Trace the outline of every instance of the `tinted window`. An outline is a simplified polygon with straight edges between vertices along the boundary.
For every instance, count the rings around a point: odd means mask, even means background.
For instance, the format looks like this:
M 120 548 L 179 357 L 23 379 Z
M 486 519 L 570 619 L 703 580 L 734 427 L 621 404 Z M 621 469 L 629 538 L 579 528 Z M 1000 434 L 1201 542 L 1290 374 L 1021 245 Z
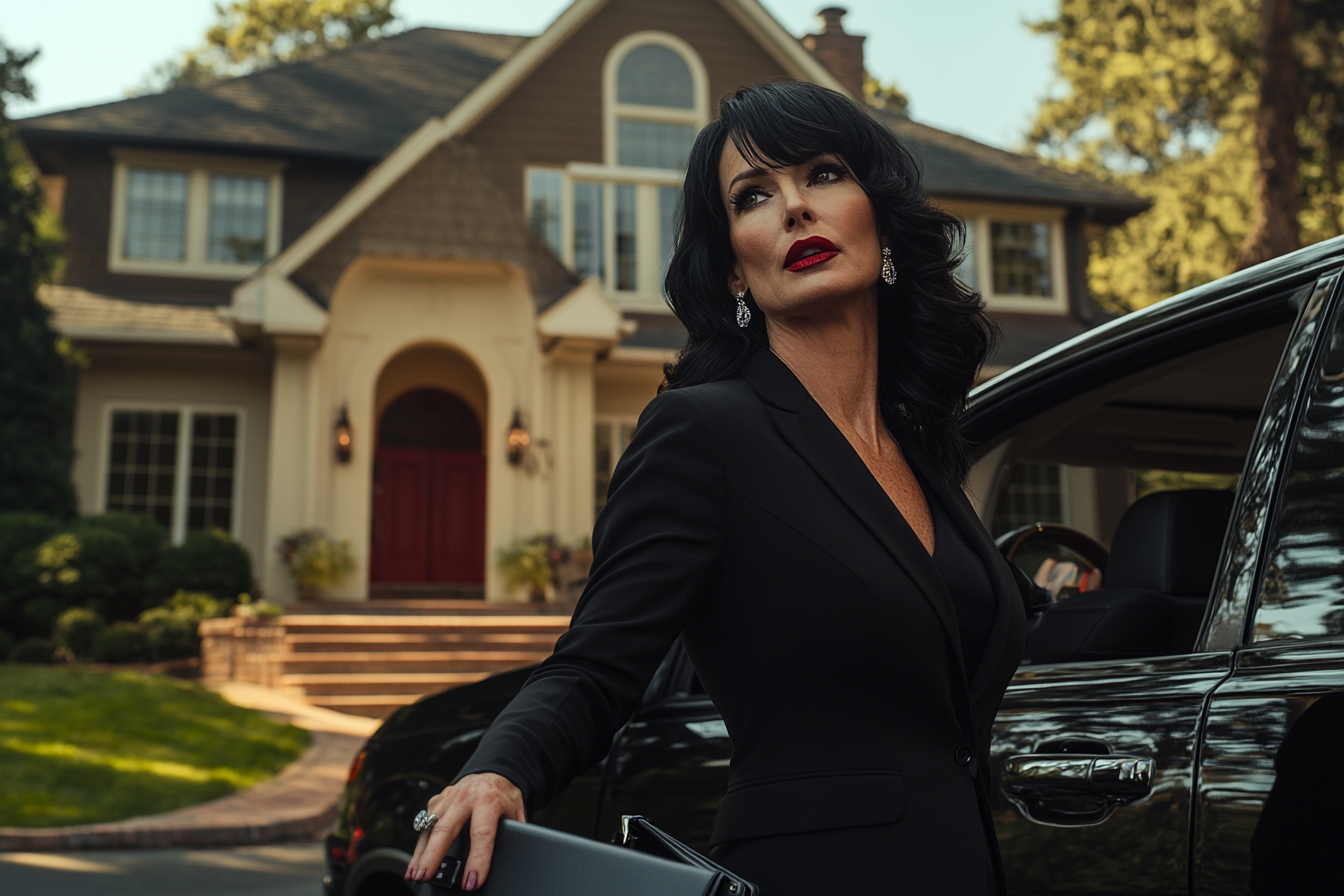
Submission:
M 1256 614 L 1253 638 L 1257 641 L 1344 635 L 1344 323 L 1338 310 L 1313 373 L 1310 391 L 1295 436 L 1289 468 L 1284 484 L 1266 571 L 1260 588 L 1260 605 Z

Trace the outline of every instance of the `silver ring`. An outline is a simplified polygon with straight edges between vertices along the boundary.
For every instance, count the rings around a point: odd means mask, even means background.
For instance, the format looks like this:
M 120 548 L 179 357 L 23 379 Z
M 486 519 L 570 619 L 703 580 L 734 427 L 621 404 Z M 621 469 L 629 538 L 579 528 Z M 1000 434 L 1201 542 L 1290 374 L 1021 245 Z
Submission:
M 413 824 L 413 828 L 417 833 L 427 831 L 433 828 L 439 819 L 437 815 L 432 814 L 425 810 L 421 810 L 414 819 Z

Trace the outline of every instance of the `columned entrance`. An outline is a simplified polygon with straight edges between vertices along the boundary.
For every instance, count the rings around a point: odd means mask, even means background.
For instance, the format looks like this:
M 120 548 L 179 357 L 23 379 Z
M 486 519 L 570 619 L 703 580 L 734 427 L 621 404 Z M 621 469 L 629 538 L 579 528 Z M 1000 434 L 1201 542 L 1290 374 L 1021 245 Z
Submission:
M 456 585 L 481 585 L 485 575 L 485 459 L 482 449 L 482 427 L 475 411 L 459 394 L 438 388 L 415 388 L 400 395 L 386 407 L 379 422 L 374 461 L 370 577 L 374 583 L 437 583 Z

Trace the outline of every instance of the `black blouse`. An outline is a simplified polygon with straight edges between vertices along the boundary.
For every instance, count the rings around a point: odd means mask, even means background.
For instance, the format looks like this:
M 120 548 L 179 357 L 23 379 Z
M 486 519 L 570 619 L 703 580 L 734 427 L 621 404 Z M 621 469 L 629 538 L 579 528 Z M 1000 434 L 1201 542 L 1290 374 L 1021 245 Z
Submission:
M 967 682 L 972 680 L 988 642 L 997 614 L 997 595 L 983 560 L 967 541 L 965 536 L 950 517 L 946 508 L 922 477 L 918 477 L 933 518 L 935 538 L 935 550 L 931 559 L 944 581 L 955 608 Z

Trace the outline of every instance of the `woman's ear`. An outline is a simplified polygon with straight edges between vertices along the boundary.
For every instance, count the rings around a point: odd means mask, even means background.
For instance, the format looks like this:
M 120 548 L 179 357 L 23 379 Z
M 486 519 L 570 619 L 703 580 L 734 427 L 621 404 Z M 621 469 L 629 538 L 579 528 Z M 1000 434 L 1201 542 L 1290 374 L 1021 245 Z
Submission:
M 742 272 L 740 263 L 735 263 L 728 279 L 728 287 L 730 294 L 735 296 L 749 290 Z

